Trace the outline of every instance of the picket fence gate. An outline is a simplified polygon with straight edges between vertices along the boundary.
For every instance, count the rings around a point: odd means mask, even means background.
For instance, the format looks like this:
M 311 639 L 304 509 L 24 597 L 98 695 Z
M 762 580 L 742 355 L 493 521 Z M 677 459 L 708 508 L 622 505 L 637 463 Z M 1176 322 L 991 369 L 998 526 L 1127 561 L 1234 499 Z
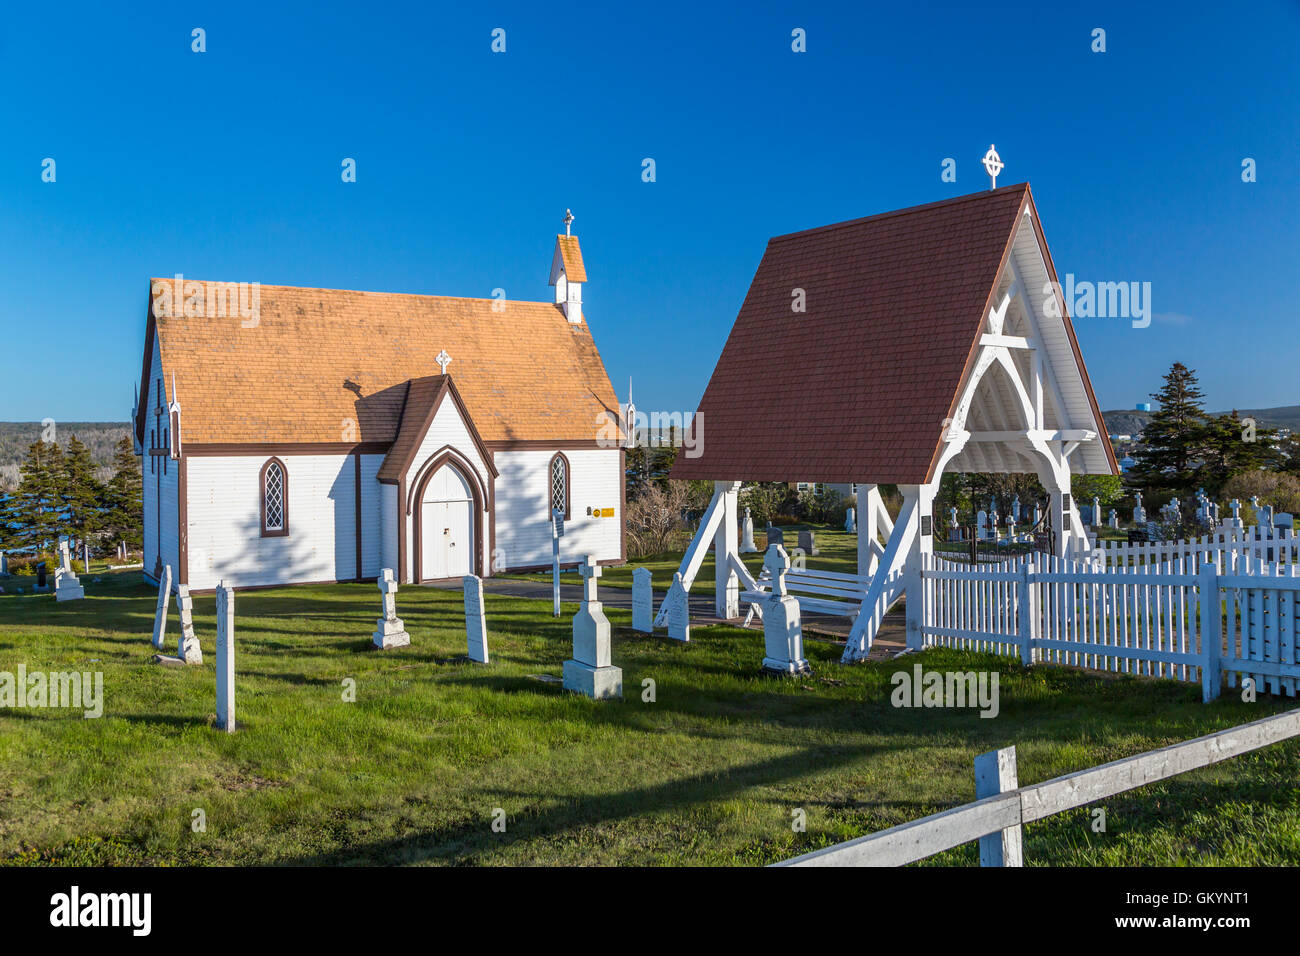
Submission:
M 1300 564 L 1261 561 L 1250 551 L 1229 558 L 1229 573 L 1221 573 L 1210 553 L 1180 554 L 1164 562 L 1111 566 L 1039 554 L 991 569 L 925 555 L 922 564 L 921 644 L 1020 656 L 1023 664 L 1048 663 L 1201 683 L 1206 702 L 1218 696 L 1225 673 L 1234 688 L 1241 678 L 1251 678 L 1258 690 L 1294 696 L 1300 673 Z

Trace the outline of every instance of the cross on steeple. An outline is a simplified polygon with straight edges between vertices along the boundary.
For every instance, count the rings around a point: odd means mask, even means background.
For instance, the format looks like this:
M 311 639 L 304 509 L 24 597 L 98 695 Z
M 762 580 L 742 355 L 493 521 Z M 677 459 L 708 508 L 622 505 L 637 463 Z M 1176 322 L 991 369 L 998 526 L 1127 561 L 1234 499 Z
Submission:
M 446 375 L 447 366 L 451 363 L 452 359 L 445 349 L 442 349 L 435 360 L 439 365 L 441 370 L 441 374 Z
M 991 181 L 990 189 L 996 189 L 996 178 L 1005 166 L 992 143 L 988 151 L 983 158 L 982 162 Z
M 566 230 L 566 236 L 571 234 L 571 225 L 575 218 L 572 213 L 571 210 L 566 208 L 566 213 L 563 220 Z

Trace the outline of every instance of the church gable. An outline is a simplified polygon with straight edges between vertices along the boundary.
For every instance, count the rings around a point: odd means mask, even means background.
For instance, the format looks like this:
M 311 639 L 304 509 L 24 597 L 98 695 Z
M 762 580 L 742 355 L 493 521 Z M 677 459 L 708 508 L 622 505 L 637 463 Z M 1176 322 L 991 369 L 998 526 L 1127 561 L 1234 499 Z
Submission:
M 449 374 L 415 379 L 409 384 L 398 434 L 378 472 L 377 479 L 385 483 L 410 482 L 430 457 L 448 448 L 472 465 L 480 482 L 489 482 L 498 475 L 492 454 L 483 441 Z

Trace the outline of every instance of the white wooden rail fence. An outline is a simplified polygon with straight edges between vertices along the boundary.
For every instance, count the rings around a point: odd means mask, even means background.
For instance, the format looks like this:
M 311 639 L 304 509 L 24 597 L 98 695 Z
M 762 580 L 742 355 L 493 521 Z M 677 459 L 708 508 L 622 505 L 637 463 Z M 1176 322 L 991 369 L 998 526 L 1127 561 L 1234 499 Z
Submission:
M 1295 710 L 1029 786 L 1017 786 L 1014 747 L 983 754 L 976 758 L 976 795 L 990 794 L 974 802 L 775 864 L 779 866 L 901 866 L 975 840 L 980 840 L 981 866 L 1023 866 L 1021 826 L 1041 819 L 1276 743 L 1300 736 L 1300 710 Z
M 1233 687 L 1240 677 L 1252 677 L 1257 689 L 1294 696 L 1300 673 L 1300 564 L 1261 564 L 1250 552 L 1230 559 L 1237 571 L 1221 575 L 1211 559 L 1189 565 L 1185 555 L 1167 562 L 1108 568 L 1040 554 L 990 570 L 926 555 L 922 567 L 921 644 L 1018 655 L 1024 664 L 1052 663 L 1201 683 L 1206 702 L 1218 696 L 1224 673 Z

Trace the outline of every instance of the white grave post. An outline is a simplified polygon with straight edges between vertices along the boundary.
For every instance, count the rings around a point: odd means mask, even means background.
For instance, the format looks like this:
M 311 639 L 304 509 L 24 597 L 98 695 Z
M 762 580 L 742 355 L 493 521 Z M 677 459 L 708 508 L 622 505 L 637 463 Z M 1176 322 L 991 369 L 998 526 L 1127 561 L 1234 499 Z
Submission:
M 386 649 L 410 645 L 410 636 L 405 630 L 403 621 L 396 616 L 395 599 L 398 588 L 392 569 L 384 568 L 376 584 L 381 594 L 382 608 L 382 615 L 377 622 L 377 627 L 372 638 L 375 646 L 381 649 Z
M 583 600 L 573 622 L 573 658 L 563 663 L 563 686 L 567 689 L 598 700 L 622 697 L 622 670 L 611 663 L 610 626 L 597 596 L 597 581 L 602 571 L 593 555 L 587 555 L 579 569 L 583 578 Z
M 228 733 L 235 732 L 234 663 L 234 591 L 221 582 L 216 589 L 216 605 L 217 627 L 216 652 L 217 659 L 216 676 L 216 704 L 217 728 Z
M 56 601 L 60 602 L 84 598 L 84 591 L 71 567 L 71 559 L 68 539 L 64 538 L 59 541 L 60 565 L 55 572 L 55 591 Z
M 178 641 L 178 658 L 186 664 L 202 664 L 203 660 L 201 648 L 194 629 L 192 612 L 193 600 L 187 585 L 179 585 L 177 589 L 177 602 L 180 619 L 181 632 Z
M 1109 527 L 1113 529 L 1119 529 L 1119 519 L 1116 509 L 1112 508 L 1109 514 Z
M 1140 491 L 1135 492 L 1136 503 L 1133 512 L 1133 520 L 1135 524 L 1142 525 L 1147 524 L 1147 519 L 1145 510 L 1142 506 L 1142 495 Z
M 1092 508 L 1092 526 L 1096 529 L 1102 528 L 1103 523 L 1102 511 L 1099 497 L 1094 497 Z
M 749 507 L 746 506 L 742 523 L 742 541 L 739 548 L 740 553 L 754 553 L 758 551 L 754 541 L 754 532 L 753 523 Z
M 159 586 L 152 643 L 157 650 L 162 651 L 165 645 L 165 633 L 170 595 L 172 574 L 170 565 L 165 565 L 162 571 Z
M 856 517 L 855 508 L 851 506 L 846 509 L 845 530 L 848 533 L 856 533 Z
M 633 570 L 632 607 L 632 628 L 645 633 L 653 633 L 653 608 L 652 573 L 648 568 L 638 567 Z
M 489 654 L 485 622 L 484 601 L 481 577 L 470 574 L 464 576 L 463 583 L 464 605 L 467 640 L 468 655 L 471 660 L 484 664 L 489 663 Z
M 799 603 L 797 599 L 789 595 L 785 578 L 790 566 L 790 559 L 782 546 L 776 545 L 769 548 L 763 564 L 771 576 L 771 594 L 763 603 L 763 615 L 766 655 L 761 663 L 764 672 L 784 676 L 793 676 L 811 673 L 810 665 L 803 656 Z
M 667 624 L 669 638 L 685 642 L 690 640 L 689 598 L 683 583 L 680 572 L 675 572 L 673 582 L 664 600 L 668 605 Z
M 553 617 L 560 617 L 560 574 L 559 551 L 559 539 L 564 535 L 564 520 L 562 514 L 557 510 L 553 509 L 551 522 L 552 530 L 552 575 Z

